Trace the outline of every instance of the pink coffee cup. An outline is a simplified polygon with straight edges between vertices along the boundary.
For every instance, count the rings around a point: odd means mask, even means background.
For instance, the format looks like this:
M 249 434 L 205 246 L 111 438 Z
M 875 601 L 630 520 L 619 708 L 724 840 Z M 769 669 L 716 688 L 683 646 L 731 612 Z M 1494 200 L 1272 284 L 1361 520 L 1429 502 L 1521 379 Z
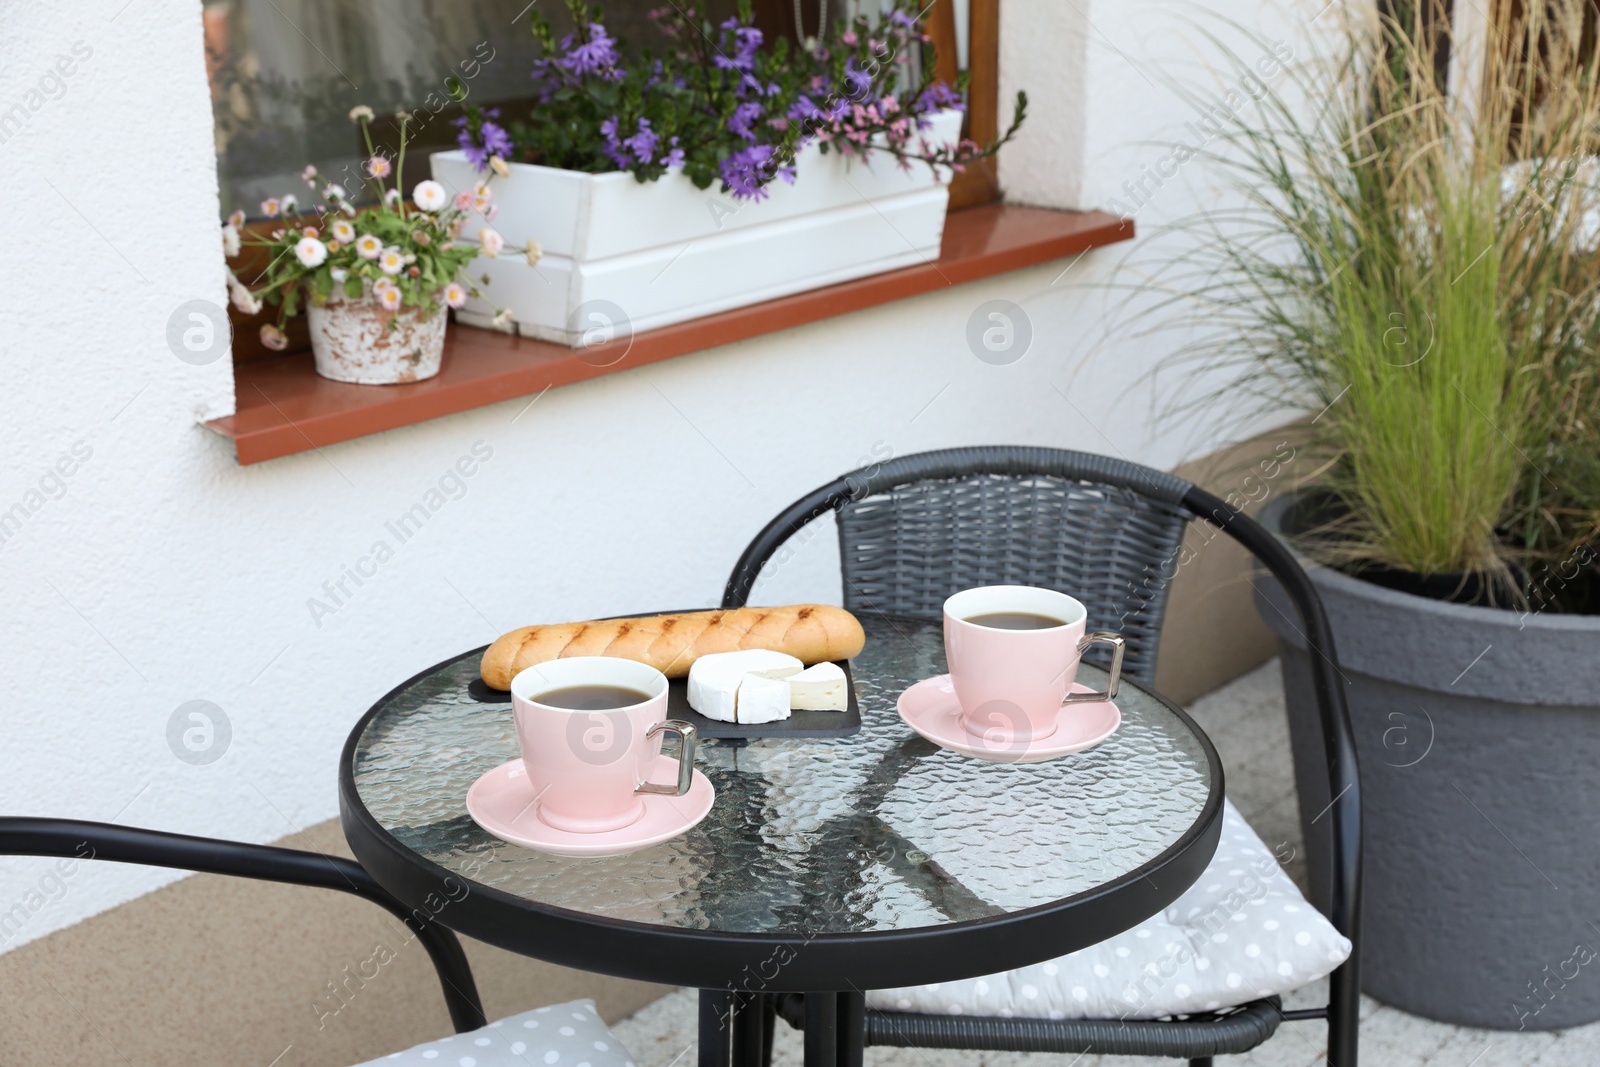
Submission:
M 692 724 L 666 718 L 668 683 L 661 671 L 642 663 L 618 657 L 568 657 L 529 667 L 515 675 L 511 687 L 514 717 L 524 766 L 536 792 L 539 818 L 554 828 L 574 832 L 603 832 L 628 826 L 644 814 L 641 794 L 683 795 L 691 783 L 697 732 Z M 577 686 L 619 686 L 644 694 L 644 699 L 628 706 L 602 710 L 572 709 L 541 703 L 538 696 Z M 645 776 L 662 752 L 662 734 L 677 733 L 683 739 L 676 784 L 649 783 Z
M 1104 632 L 1086 633 L 1087 610 L 1079 601 L 1061 592 L 1029 586 L 988 586 L 965 590 L 948 597 L 943 606 L 946 655 L 950 679 L 961 707 L 961 723 L 972 734 L 1005 746 L 1046 739 L 1055 731 L 1064 705 L 1105 701 L 1116 697 L 1125 644 L 1118 634 Z M 1083 651 L 1097 642 L 1112 646 L 1113 655 L 1106 692 L 1071 694 Z M 973 623 L 972 617 L 1015 612 L 1060 620 L 1060 625 L 1036 629 L 1005 629 Z

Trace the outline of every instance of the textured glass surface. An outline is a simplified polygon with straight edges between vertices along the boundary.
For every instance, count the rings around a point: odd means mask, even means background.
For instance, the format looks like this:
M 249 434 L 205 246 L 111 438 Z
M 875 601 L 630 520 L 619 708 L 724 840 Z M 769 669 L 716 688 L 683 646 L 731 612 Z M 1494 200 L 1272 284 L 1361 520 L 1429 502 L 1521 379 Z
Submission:
M 602 916 L 690 928 L 796 934 L 905 929 L 987 917 L 1054 902 L 1128 873 L 1159 855 L 1195 823 L 1207 798 L 1209 769 L 1200 739 L 1161 703 L 1128 683 L 1118 697 L 1123 724 L 1111 738 L 1087 752 L 1033 765 L 992 764 L 943 750 L 916 736 L 896 715 L 895 699 L 908 684 L 945 670 L 940 625 L 863 617 L 869 641 L 853 667 L 864 724 L 861 733 L 844 739 L 704 742 L 697 762 L 718 790 L 715 805 L 705 821 L 680 838 L 623 856 L 568 860 L 505 844 L 477 827 L 465 811 L 464 794 L 479 775 L 518 755 L 510 703 L 478 703 L 466 690 L 477 674 L 477 655 L 459 658 L 392 697 L 370 724 L 356 751 L 356 789 L 375 819 L 405 845 L 447 869 L 527 899 Z M 1105 675 L 1085 665 L 1079 680 L 1100 687 Z

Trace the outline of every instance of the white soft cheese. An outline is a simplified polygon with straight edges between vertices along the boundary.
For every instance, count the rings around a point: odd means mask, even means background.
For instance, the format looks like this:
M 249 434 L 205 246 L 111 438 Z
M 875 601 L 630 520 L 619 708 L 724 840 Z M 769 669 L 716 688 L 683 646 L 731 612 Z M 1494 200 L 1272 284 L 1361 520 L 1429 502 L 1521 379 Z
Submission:
M 775 672 L 747 673 L 739 685 L 737 703 L 738 722 L 742 724 L 765 723 L 787 719 L 791 714 L 789 684 L 786 678 L 769 676 Z
M 788 678 L 791 697 L 791 708 L 795 710 L 819 710 L 846 711 L 848 706 L 848 690 L 844 671 L 835 663 L 823 661 Z
M 693 709 L 708 718 L 729 722 L 741 721 L 737 713 L 740 682 L 753 671 L 785 671 L 790 675 L 801 673 L 804 664 L 793 656 L 769 650 L 753 649 L 701 656 L 692 663 L 688 679 L 688 700 Z

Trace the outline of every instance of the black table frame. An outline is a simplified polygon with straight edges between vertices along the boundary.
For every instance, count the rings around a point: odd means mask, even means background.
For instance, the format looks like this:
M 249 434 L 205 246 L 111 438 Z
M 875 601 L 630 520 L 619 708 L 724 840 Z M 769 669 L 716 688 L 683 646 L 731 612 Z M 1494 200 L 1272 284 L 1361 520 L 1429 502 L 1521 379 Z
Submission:
M 807 937 L 697 930 L 602 917 L 531 901 L 476 882 L 422 857 L 384 830 L 359 798 L 354 777 L 356 749 L 369 724 L 395 695 L 462 656 L 458 654 L 415 674 L 380 698 L 352 728 L 342 752 L 339 773 L 340 825 L 357 860 L 388 892 L 411 907 L 427 907 L 451 930 L 520 954 L 594 973 L 701 989 L 701 1064 L 760 1064 L 771 1041 L 772 993 L 806 992 L 806 1063 L 820 1067 L 861 1063 L 864 990 L 958 980 L 1026 966 L 1095 944 L 1134 926 L 1167 907 L 1197 880 L 1215 853 L 1222 826 L 1224 778 L 1221 762 L 1208 736 L 1175 704 L 1146 687 L 1139 687 L 1164 705 L 1199 738 L 1211 769 L 1208 796 L 1195 823 L 1158 857 L 1116 879 L 1059 901 L 993 917 L 906 930 L 819 934 Z

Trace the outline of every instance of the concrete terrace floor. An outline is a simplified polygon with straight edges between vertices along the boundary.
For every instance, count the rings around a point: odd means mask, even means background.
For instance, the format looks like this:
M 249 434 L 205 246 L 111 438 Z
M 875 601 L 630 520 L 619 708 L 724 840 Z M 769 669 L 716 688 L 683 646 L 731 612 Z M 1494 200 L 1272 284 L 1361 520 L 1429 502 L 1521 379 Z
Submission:
M 1195 702 L 1190 711 L 1214 740 L 1224 762 L 1231 798 L 1269 847 L 1286 841 L 1302 852 L 1279 670 L 1275 660 Z M 1600 1064 L 1600 1023 L 1572 1030 L 1541 1034 L 1475 1030 L 1420 1019 L 1366 998 L 1362 1006 L 1361 1063 L 1377 1067 L 1582 1067 Z M 658 1001 L 613 1028 L 642 1067 L 692 1067 L 696 1062 L 696 994 L 682 989 Z M 868 1067 L 1166 1067 L 1181 1062 L 1170 1059 L 871 1048 L 865 1053 Z M 1319 1022 L 1285 1023 L 1272 1040 L 1248 1054 L 1216 1059 L 1230 1067 L 1306 1067 L 1324 1062 L 1324 1029 Z M 801 1067 L 801 1036 L 780 1024 L 773 1057 L 775 1067 Z M 1325 982 L 1285 997 L 1287 1008 L 1325 1004 Z M 1287 870 L 1304 887 L 1305 871 L 1297 860 Z

